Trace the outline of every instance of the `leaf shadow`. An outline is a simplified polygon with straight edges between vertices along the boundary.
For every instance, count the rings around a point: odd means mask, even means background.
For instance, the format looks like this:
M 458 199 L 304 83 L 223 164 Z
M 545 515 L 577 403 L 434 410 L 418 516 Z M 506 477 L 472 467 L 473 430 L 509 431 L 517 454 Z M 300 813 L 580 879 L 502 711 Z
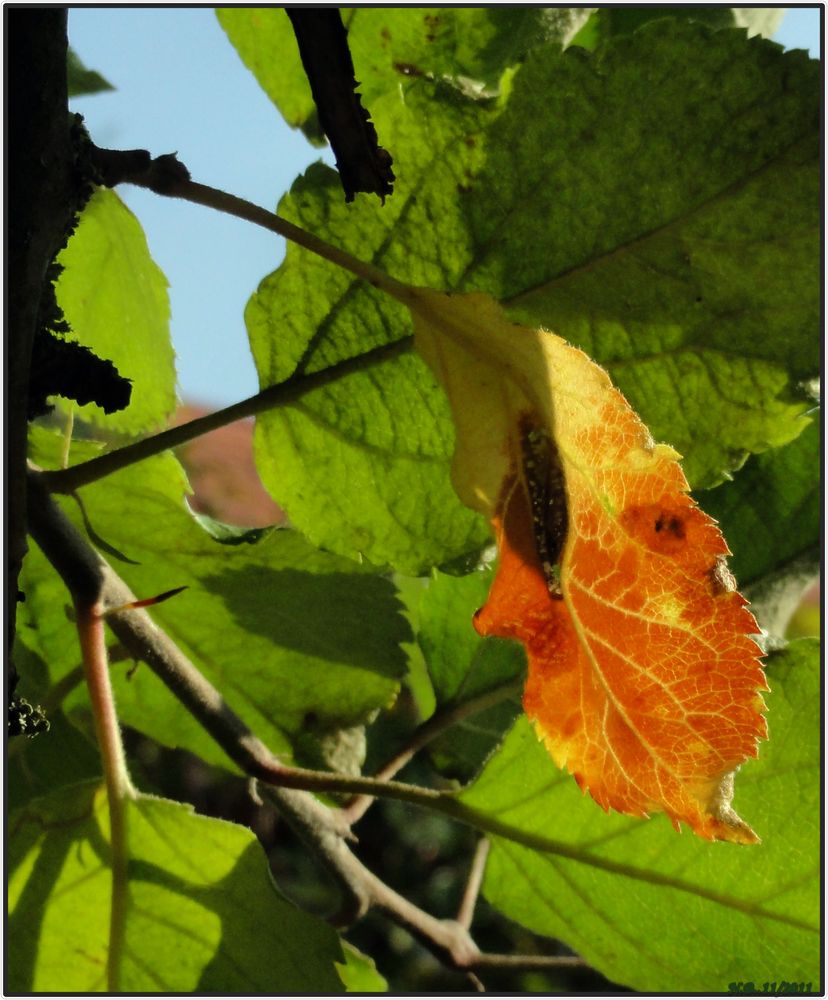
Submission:
M 396 677 L 404 671 L 400 645 L 413 639 L 410 626 L 403 615 L 403 606 L 392 583 L 380 576 L 342 573 L 315 573 L 291 568 L 249 567 L 231 568 L 201 578 L 200 583 L 207 590 L 220 596 L 242 629 L 266 639 L 281 648 L 341 664 L 360 667 L 382 675 Z
M 305 992 L 324 988 L 339 992 L 342 988 L 332 961 L 338 959 L 335 932 L 321 921 L 299 910 L 284 898 L 267 879 L 266 862 L 259 844 L 253 841 L 240 855 L 226 876 L 208 885 L 193 884 L 150 862 L 134 859 L 129 866 L 132 880 L 182 896 L 211 914 L 219 922 L 199 929 L 199 942 L 203 948 L 212 948 L 212 956 L 201 969 L 195 992 L 265 993 L 277 984 L 279 992 Z M 179 932 L 184 940 L 194 929 L 166 924 L 167 932 Z M 163 906 L 157 917 L 163 923 L 167 919 Z M 321 939 L 329 936 L 329 947 L 325 948 Z
M 27 823 L 39 829 L 36 846 L 37 856 L 13 909 L 9 911 L 6 929 L 8 946 L 6 972 L 6 988 L 26 994 L 34 989 L 36 975 L 43 972 L 41 953 L 49 906 L 54 900 L 54 890 L 68 861 L 71 851 L 79 852 L 82 845 L 92 850 L 99 866 L 104 867 L 109 856 L 109 848 L 102 838 L 92 815 L 94 796 L 98 786 L 96 781 L 62 792 L 68 815 L 56 810 L 57 817 L 41 814 L 37 807 L 23 809 L 7 833 L 11 839 L 20 834 L 18 829 Z M 76 961 L 94 963 L 100 959 L 91 953 L 92 945 L 89 954 L 75 954 Z M 106 981 L 105 966 L 102 962 L 100 970 L 101 983 Z M 12 858 L 8 863 L 12 873 L 18 861 L 25 860 Z M 47 936 L 46 948 L 50 941 Z

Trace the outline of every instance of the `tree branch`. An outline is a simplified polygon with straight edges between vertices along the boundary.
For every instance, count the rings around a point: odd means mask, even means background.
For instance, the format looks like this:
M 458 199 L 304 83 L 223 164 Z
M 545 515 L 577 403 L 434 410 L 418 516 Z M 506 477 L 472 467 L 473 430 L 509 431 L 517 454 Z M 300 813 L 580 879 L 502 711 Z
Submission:
M 289 767 L 283 764 L 228 706 L 219 692 L 165 634 L 155 626 L 147 613 L 140 608 L 107 613 L 107 624 L 135 658 L 145 661 L 237 765 L 247 774 L 268 785 L 307 790 L 359 793 L 369 791 L 421 805 L 433 804 L 447 793 L 404 784 Z M 29 514 L 32 534 L 75 598 L 100 600 L 104 610 L 134 603 L 137 598 L 106 562 L 83 538 L 44 488 L 43 474 L 32 473 L 29 486 L 30 495 Z M 327 822 L 345 836 L 348 829 L 339 811 L 328 811 L 332 819 Z
M 26 550 L 26 463 L 31 357 L 50 263 L 60 247 L 73 216 L 71 156 L 67 106 L 66 35 L 66 9 L 10 9 L 6 23 L 8 47 L 7 72 L 8 140 L 8 309 L 5 426 L 8 462 L 5 494 L 8 514 L 6 544 L 6 641 L 9 652 L 13 641 L 18 593 L 17 580 Z
M 367 110 L 362 107 L 347 38 L 339 9 L 305 9 L 293 7 L 286 10 L 291 21 L 322 129 L 327 136 L 334 154 L 347 202 L 353 201 L 356 192 L 375 192 L 382 200 L 393 191 L 394 174 L 391 168 L 392 160 L 387 151 L 379 146 L 376 132 Z
M 351 793 L 386 797 L 433 810 L 485 832 L 503 836 L 533 848 L 584 861 L 584 853 L 567 844 L 519 830 L 458 800 L 453 793 L 396 782 L 285 766 L 227 705 L 220 693 L 141 608 L 108 613 L 106 622 L 133 657 L 145 662 L 229 756 L 245 773 L 278 790 Z M 136 602 L 136 597 L 102 557 L 84 539 L 45 488 L 42 473 L 32 471 L 29 484 L 29 517 L 31 533 L 76 600 L 100 601 L 105 610 Z M 324 826 L 340 837 L 350 837 L 350 829 L 343 811 L 324 808 Z M 598 858 L 589 860 L 600 867 L 618 868 L 610 862 Z M 630 868 L 620 866 L 628 875 Z
M 84 672 L 91 703 L 95 729 L 105 780 L 110 828 L 111 874 L 110 919 L 107 956 L 107 986 L 113 992 L 119 992 L 120 970 L 125 941 L 128 902 L 129 856 L 127 825 L 127 802 L 137 797 L 126 766 L 126 758 L 112 692 L 103 620 L 98 603 L 88 604 L 78 600 L 75 607 L 77 628 L 82 654 Z
M 466 928 L 456 921 L 436 919 L 394 891 L 359 861 L 347 846 L 348 831 L 338 811 L 328 808 L 306 791 L 271 784 L 261 788 L 295 831 L 334 876 L 346 895 L 347 905 L 340 917 L 355 921 L 373 905 L 384 911 L 391 920 L 408 930 L 445 963 L 457 969 L 473 969 L 485 961 Z M 308 781 L 319 778 L 319 787 L 338 776 L 285 768 L 224 702 L 218 693 L 161 630 L 157 629 L 142 609 L 112 613 L 106 620 L 127 649 L 151 667 L 233 759 L 250 774 L 265 782 L 302 774 Z M 76 602 L 99 602 L 104 608 L 134 602 L 135 596 L 74 527 L 47 492 L 39 474 L 32 473 L 29 485 L 29 521 L 33 536 L 67 586 Z M 419 788 L 420 798 L 412 787 L 363 779 L 377 794 L 381 791 L 423 805 L 440 799 L 441 793 Z M 333 785 L 348 789 L 354 780 L 333 781 Z
M 558 968 L 588 967 L 588 963 L 582 958 L 578 956 L 556 956 L 520 954 L 516 955 L 506 954 L 487 953 L 480 955 L 469 967 L 479 971 L 497 969 L 546 971 Z
M 404 303 L 410 302 L 411 294 L 409 286 L 391 277 L 375 266 L 358 258 L 271 212 L 244 199 L 192 180 L 186 167 L 172 154 L 165 154 L 154 158 L 145 150 L 108 150 L 94 145 L 91 156 L 102 182 L 108 186 L 129 183 L 146 188 L 164 196 L 176 197 L 217 210 L 260 226 L 300 246 L 359 277 Z
M 386 782 L 393 778 L 421 749 L 456 723 L 468 717 L 484 711 L 521 690 L 522 682 L 510 681 L 457 705 L 447 707 L 436 713 L 420 725 L 413 733 L 403 749 L 387 762 L 374 776 L 375 780 Z M 349 825 L 353 825 L 361 819 L 374 801 L 374 796 L 362 795 L 353 799 L 344 809 Z
M 481 838 L 477 843 L 465 889 L 456 921 L 468 929 L 472 926 L 474 912 L 481 887 L 490 848 L 490 841 L 486 838 Z

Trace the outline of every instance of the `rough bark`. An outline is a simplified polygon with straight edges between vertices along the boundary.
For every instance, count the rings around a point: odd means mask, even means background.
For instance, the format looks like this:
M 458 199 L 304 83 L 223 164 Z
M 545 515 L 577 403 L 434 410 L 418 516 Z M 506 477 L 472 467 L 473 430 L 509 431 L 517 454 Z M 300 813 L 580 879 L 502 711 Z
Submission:
M 7 56 L 8 169 L 7 210 L 8 311 L 6 337 L 7 384 L 6 389 L 7 532 L 7 641 L 10 649 L 13 641 L 20 569 L 26 550 L 26 459 L 27 419 L 33 343 L 48 296 L 50 263 L 67 238 L 74 215 L 74 170 L 67 102 L 66 57 L 66 9 L 13 9 L 9 9 L 6 24 Z

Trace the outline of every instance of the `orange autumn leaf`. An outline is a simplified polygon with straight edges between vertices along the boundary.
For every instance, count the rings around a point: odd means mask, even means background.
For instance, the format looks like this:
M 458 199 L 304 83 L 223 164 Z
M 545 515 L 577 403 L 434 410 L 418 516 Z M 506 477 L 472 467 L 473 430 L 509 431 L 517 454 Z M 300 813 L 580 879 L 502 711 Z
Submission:
M 728 549 L 716 523 L 695 505 L 673 448 L 653 442 L 649 432 L 601 368 L 556 335 L 513 325 L 490 296 L 448 295 L 412 288 L 407 303 L 415 319 L 415 344 L 448 392 L 458 435 L 452 475 L 460 499 L 492 519 L 499 547 L 499 568 L 487 602 L 474 621 L 480 634 L 517 638 L 526 648 L 530 665 L 523 705 L 557 765 L 567 768 L 602 807 L 642 817 L 663 810 L 679 830 L 683 820 L 701 837 L 751 844 L 759 839 L 731 807 L 734 773 L 767 734 L 760 691 L 768 689 L 752 636 L 759 630 L 724 563 Z

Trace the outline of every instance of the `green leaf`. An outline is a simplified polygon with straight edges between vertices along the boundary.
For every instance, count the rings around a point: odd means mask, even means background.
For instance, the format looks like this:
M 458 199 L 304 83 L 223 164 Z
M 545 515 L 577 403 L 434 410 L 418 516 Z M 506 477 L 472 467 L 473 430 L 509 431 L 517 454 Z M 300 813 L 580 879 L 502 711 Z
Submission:
M 216 8 L 216 15 L 229 40 L 268 96 L 272 99 L 290 126 L 302 129 L 308 139 L 316 145 L 324 145 L 326 141 L 319 125 L 313 100 L 301 60 L 297 44 L 286 11 L 278 8 L 233 8 Z
M 152 618 L 222 692 L 228 704 L 273 751 L 291 756 L 291 743 L 307 732 L 320 739 L 330 731 L 363 723 L 380 707 L 393 701 L 406 663 L 400 644 L 411 636 L 391 582 L 370 570 L 313 548 L 296 531 L 274 530 L 253 544 L 223 545 L 202 529 L 184 506 L 184 475 L 172 456 L 165 454 L 80 490 L 90 523 L 99 535 L 134 562 L 114 565 L 138 597 L 148 597 L 182 585 L 188 590 L 151 610 Z M 182 746 L 226 767 L 227 758 L 145 665 L 127 679 L 128 664 L 112 669 L 121 720 L 167 745 Z M 78 663 L 77 638 L 63 608 L 68 599 L 59 580 L 35 545 L 26 557 L 21 585 L 27 594 L 26 609 L 54 682 Z M 67 498 L 64 509 L 82 530 L 77 504 Z
M 134 434 L 164 425 L 176 404 L 174 355 L 169 333 L 170 312 L 166 279 L 151 257 L 140 223 L 114 192 L 100 188 L 90 199 L 66 248 L 57 257 L 64 270 L 56 284 L 57 299 L 72 329 L 72 338 L 114 363 L 120 374 L 132 381 L 132 397 L 128 408 L 107 417 L 95 403 L 76 408 L 75 413 L 82 419 L 111 432 Z
M 820 424 L 815 420 L 798 439 L 785 447 L 751 458 L 733 480 L 701 495 L 698 499 L 705 510 L 719 521 L 733 554 L 730 565 L 741 587 L 751 600 L 753 610 L 763 627 L 777 636 L 784 635 L 786 624 L 801 597 L 803 589 L 818 578 L 821 554 L 821 523 L 823 506 L 818 474 L 821 452 Z
M 66 433 L 66 428 L 61 427 L 63 420 L 53 413 L 29 424 L 27 456 L 37 467 L 50 470 L 73 465 L 90 460 L 100 455 L 106 446 L 101 442 Z
M 372 115 L 374 101 L 416 77 L 426 76 L 450 82 L 471 96 L 494 93 L 505 70 L 519 63 L 533 46 L 543 43 L 566 44 L 589 18 L 589 8 L 538 8 L 508 6 L 483 8 L 352 8 L 341 11 L 364 104 Z M 321 140 L 316 111 L 289 20 L 283 9 L 222 8 L 216 11 L 220 24 L 247 67 L 291 126 L 301 128 L 312 142 Z M 396 148 L 391 151 L 398 163 L 400 154 Z
M 749 35 L 759 34 L 770 37 L 779 29 L 786 8 L 732 8 L 720 6 L 614 6 L 597 10 L 574 38 L 572 43 L 591 50 L 617 36 L 631 33 L 651 21 L 668 17 L 697 21 L 714 28 L 747 27 Z
M 336 965 L 343 984 L 349 993 L 380 993 L 387 992 L 388 986 L 386 981 L 379 973 L 373 960 L 346 941 L 342 941 L 345 963 Z
M 67 56 L 68 97 L 74 97 L 114 90 L 115 89 L 102 75 L 95 71 L 87 69 L 76 53 L 69 47 Z
M 127 805 L 129 876 L 125 925 L 118 964 L 119 990 L 142 993 L 208 992 L 243 993 L 303 992 L 316 993 L 343 992 L 334 964 L 342 959 L 337 935 L 327 924 L 296 909 L 276 892 L 268 876 L 266 860 L 253 834 L 240 826 L 195 815 L 188 806 L 142 795 Z M 108 992 L 105 969 L 111 945 L 109 919 L 111 884 L 108 811 L 104 789 L 89 783 L 33 801 L 9 819 L 9 984 L 15 992 Z
M 713 485 L 742 464 L 748 454 L 783 446 L 803 431 L 808 400 L 800 385 L 819 371 L 819 66 L 803 55 L 733 30 L 713 32 L 701 25 L 662 20 L 616 40 L 592 57 L 580 50 L 534 49 L 515 76 L 507 100 L 494 104 L 468 101 L 422 80 L 375 102 L 377 128 L 407 168 L 386 208 L 342 205 L 335 174 L 319 166 L 308 172 L 279 207 L 282 214 L 411 284 L 447 289 L 486 291 L 503 301 L 514 320 L 554 330 L 604 365 L 657 439 L 672 443 L 685 457 L 685 470 L 695 488 Z M 259 420 L 257 458 L 263 480 L 297 525 L 318 544 L 414 572 L 459 556 L 484 538 L 481 523 L 464 517 L 449 495 L 448 460 L 454 441 L 443 398 L 417 360 L 405 356 L 347 377 Z M 290 248 L 282 268 L 264 280 L 246 310 L 248 329 L 262 386 L 334 364 L 410 334 L 409 320 L 395 303 L 303 251 Z
M 21 737 L 9 743 L 6 779 L 7 801 L 10 810 L 18 809 L 29 801 L 61 788 L 95 778 L 100 779 L 102 769 L 98 750 L 67 719 L 61 711 L 48 711 L 49 731 L 31 740 Z
M 512 691 L 482 710 L 464 718 L 429 746 L 431 757 L 438 769 L 447 776 L 467 782 L 478 772 L 482 764 L 500 742 L 520 710 L 519 680 L 525 669 L 525 656 L 521 646 L 505 640 L 480 638 L 472 627 L 473 615 L 485 602 L 492 580 L 492 573 L 490 569 L 458 578 L 436 572 L 420 603 L 418 641 L 423 653 L 435 691 L 438 711 L 456 708 L 472 701 L 479 702 L 482 696 L 503 692 L 504 685 L 513 687 Z
M 819 645 L 802 639 L 769 658 L 769 742 L 761 746 L 758 760 L 747 763 L 736 779 L 736 806 L 764 839 L 754 847 L 705 842 L 685 832 L 678 836 L 663 816 L 644 821 L 606 814 L 580 792 L 571 776 L 557 771 L 525 721 L 519 722 L 477 782 L 460 798 L 502 827 L 495 839 L 483 888 L 488 900 L 508 916 L 538 933 L 562 939 L 611 980 L 640 991 L 726 993 L 730 981 L 809 980 L 818 991 L 821 960 L 819 878 L 821 860 L 820 827 Z M 536 841 L 536 850 L 508 838 L 512 836 Z
M 489 533 L 483 521 L 457 501 L 450 483 L 449 464 L 453 446 L 453 428 L 446 399 L 419 357 L 407 356 L 367 368 L 304 396 L 300 403 L 261 414 L 256 423 L 256 461 L 262 481 L 287 509 L 293 523 L 318 545 L 412 574 L 480 547 Z M 291 264 L 265 279 L 245 311 L 251 346 L 263 387 L 282 380 L 298 366 L 312 372 L 408 333 L 407 312 L 377 291 L 356 285 L 349 275 L 290 245 L 286 254 Z M 371 205 L 343 205 L 337 174 L 319 165 L 298 180 L 279 210 L 314 231 L 327 232 L 332 225 L 345 247 L 362 256 L 378 253 L 399 226 L 430 227 L 439 236 L 442 223 L 429 221 L 414 200 L 391 198 L 380 217 Z M 477 154 L 473 134 L 484 111 L 449 93 L 445 113 L 432 119 L 431 149 L 423 146 L 422 124 L 432 107 L 418 90 L 404 101 L 393 100 L 397 149 L 405 151 L 409 181 L 403 192 L 445 185 L 454 193 L 454 175 L 467 171 Z M 433 261 L 422 258 L 418 276 L 425 283 L 439 279 Z M 445 204 L 446 238 L 454 230 L 448 216 L 459 214 L 460 206 Z
M 806 402 L 798 383 L 816 374 L 817 268 L 815 209 L 817 203 L 815 62 L 736 31 L 712 32 L 700 25 L 661 20 L 618 39 L 589 60 L 570 50 L 553 66 L 533 56 L 515 80 L 508 107 L 494 127 L 481 186 L 486 193 L 485 210 L 475 214 L 476 242 L 487 248 L 470 281 L 506 301 L 514 319 L 551 328 L 604 365 L 657 439 L 670 442 L 685 456 L 685 471 L 694 487 L 711 486 L 752 453 L 785 444 L 801 433 Z M 528 124 L 542 116 L 559 124 L 547 143 Z

